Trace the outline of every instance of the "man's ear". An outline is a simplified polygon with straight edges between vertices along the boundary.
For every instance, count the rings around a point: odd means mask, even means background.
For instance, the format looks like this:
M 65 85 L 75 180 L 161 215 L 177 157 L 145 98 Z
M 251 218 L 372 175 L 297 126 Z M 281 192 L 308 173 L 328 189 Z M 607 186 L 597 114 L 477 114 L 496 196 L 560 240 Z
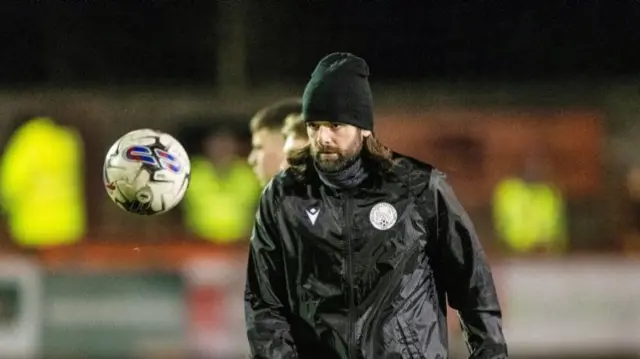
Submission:
M 372 132 L 369 130 L 362 130 L 363 139 L 364 138 L 369 138 L 367 137 L 371 136 Z

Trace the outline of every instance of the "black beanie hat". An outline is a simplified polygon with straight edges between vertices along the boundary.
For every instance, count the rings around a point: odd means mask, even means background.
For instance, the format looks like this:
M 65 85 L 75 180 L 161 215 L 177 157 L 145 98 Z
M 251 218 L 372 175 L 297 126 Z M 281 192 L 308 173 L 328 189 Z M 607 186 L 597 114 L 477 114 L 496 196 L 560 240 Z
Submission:
M 349 53 L 332 53 L 323 58 L 316 67 L 304 91 L 302 111 L 305 122 L 314 121 L 328 121 L 349 124 L 367 130 L 373 131 L 373 102 L 372 95 L 368 80 L 369 70 L 367 63 L 361 58 Z

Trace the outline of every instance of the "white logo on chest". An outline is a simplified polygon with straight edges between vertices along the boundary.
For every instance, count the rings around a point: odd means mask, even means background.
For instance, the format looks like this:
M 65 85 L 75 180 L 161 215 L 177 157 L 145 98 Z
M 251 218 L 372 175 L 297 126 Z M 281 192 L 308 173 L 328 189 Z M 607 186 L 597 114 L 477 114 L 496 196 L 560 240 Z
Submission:
M 377 204 L 371 209 L 369 218 L 371 223 L 373 227 L 379 230 L 387 230 L 395 224 L 397 220 L 397 211 L 390 203 L 382 202 Z
M 316 221 L 319 214 L 319 209 L 315 208 L 311 208 L 306 210 L 306 213 L 312 225 L 314 225 Z

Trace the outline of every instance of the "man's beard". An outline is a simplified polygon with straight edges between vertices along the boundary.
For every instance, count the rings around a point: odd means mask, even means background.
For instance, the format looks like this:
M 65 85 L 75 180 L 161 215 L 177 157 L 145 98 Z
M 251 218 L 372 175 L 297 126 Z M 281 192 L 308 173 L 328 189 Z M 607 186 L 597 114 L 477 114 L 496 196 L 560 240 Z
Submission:
M 315 163 L 319 170 L 330 173 L 334 172 L 338 172 L 348 167 L 355 162 L 360 155 L 363 145 L 363 139 L 358 135 L 349 148 L 342 152 L 338 149 L 321 147 L 316 148 L 312 147 L 311 149 L 311 153 Z M 328 157 L 322 155 L 329 155 Z

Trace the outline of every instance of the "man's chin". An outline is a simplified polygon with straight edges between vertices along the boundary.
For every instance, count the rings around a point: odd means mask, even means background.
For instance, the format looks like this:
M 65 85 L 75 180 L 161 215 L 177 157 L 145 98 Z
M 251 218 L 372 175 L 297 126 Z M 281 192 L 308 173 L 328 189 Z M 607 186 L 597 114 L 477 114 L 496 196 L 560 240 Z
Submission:
M 344 168 L 344 164 L 339 160 L 316 160 L 316 165 L 321 171 L 328 172 L 337 172 L 343 169 Z
M 266 186 L 271 179 L 272 178 L 266 178 L 266 177 L 256 173 L 256 178 L 257 176 L 258 181 L 261 185 L 262 186 Z

